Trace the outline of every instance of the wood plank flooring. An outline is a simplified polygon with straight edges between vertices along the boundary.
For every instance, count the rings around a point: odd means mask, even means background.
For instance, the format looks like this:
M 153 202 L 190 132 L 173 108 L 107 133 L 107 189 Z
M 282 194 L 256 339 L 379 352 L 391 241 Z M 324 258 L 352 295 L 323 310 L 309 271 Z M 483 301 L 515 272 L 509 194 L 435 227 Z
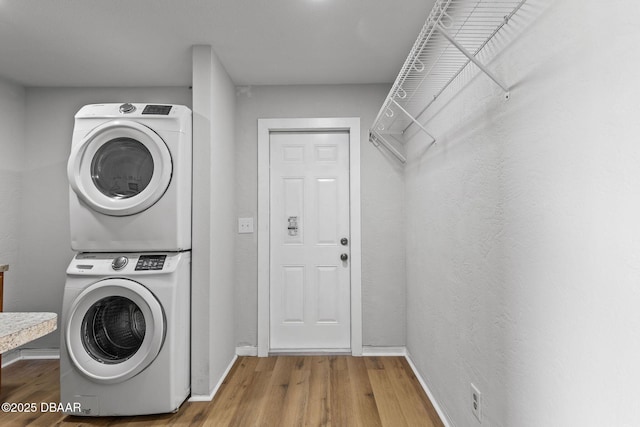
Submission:
M 411 426 L 438 427 L 443 425 L 405 359 L 401 357 L 301 356 L 279 356 L 270 358 L 239 357 L 212 402 L 185 402 L 177 413 L 153 416 L 88 418 L 67 416 L 54 412 L 40 412 L 41 402 L 59 402 L 59 362 L 54 360 L 19 361 L 3 369 L 3 382 L 0 391 L 0 403 L 37 403 L 38 410 L 34 413 L 0 413 L 0 425 L 5 426 L 154 426 L 265 426 L 283 427 L 294 426 L 360 426 L 364 427 L 385 426 Z

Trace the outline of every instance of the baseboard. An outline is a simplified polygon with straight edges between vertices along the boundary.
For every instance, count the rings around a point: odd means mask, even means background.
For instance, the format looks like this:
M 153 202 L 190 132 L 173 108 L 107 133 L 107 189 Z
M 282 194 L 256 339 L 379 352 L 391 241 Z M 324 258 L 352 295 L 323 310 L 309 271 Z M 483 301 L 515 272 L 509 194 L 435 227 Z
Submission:
M 445 427 L 451 427 L 452 425 L 449 420 L 445 413 L 440 406 L 435 398 L 433 394 L 430 390 L 426 382 L 421 375 L 413 362 L 409 352 L 407 351 L 405 355 L 405 358 L 409 364 L 420 384 L 430 400 L 433 406 Z
M 395 346 L 391 347 L 383 346 L 363 346 L 362 351 L 362 356 L 406 356 L 407 352 L 406 347 L 402 346 Z
M 256 356 L 258 355 L 258 351 L 256 346 L 243 346 L 239 347 L 236 347 L 236 355 L 239 356 Z
M 234 355 L 230 363 L 217 383 L 209 395 L 193 395 L 187 400 L 190 402 L 207 402 L 212 401 L 216 394 L 219 389 L 226 378 L 238 357 L 237 355 Z
M 3 368 L 21 360 L 52 359 L 60 359 L 60 350 L 56 348 L 37 348 L 31 349 L 27 348 L 25 349 L 19 349 L 13 350 L 2 355 L 2 366 Z
M 350 349 L 307 349 L 309 348 L 295 349 L 296 348 L 291 349 L 287 348 L 288 349 L 270 349 L 268 355 L 271 356 L 320 356 L 347 355 L 351 355 L 352 353 Z
M 407 356 L 406 347 L 402 346 L 363 346 L 362 355 L 365 356 Z M 339 352 L 335 350 L 317 350 L 313 351 L 307 350 L 294 351 L 290 350 L 283 350 L 279 351 L 274 351 L 269 353 L 282 355 L 289 354 L 299 355 L 308 354 L 321 354 L 325 353 L 346 354 L 350 354 L 350 351 L 346 350 Z M 258 356 L 257 346 L 241 346 L 236 348 L 236 356 Z

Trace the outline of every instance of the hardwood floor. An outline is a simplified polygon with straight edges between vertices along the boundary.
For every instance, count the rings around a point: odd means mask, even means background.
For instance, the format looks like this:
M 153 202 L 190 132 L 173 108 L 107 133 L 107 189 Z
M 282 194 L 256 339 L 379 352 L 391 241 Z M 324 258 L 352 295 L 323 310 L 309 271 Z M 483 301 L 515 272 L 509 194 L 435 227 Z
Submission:
M 37 403 L 36 413 L 0 413 L 0 426 L 105 426 L 109 425 L 128 426 L 257 426 L 361 426 L 365 427 L 384 426 L 416 426 L 433 427 L 443 425 L 405 359 L 401 357 L 301 356 L 280 356 L 268 358 L 239 357 L 212 402 L 186 402 L 176 414 L 132 417 L 107 417 L 97 418 L 71 417 L 55 412 L 41 411 L 41 402 L 59 402 L 59 361 L 19 361 L 3 369 L 3 381 L 0 393 L 0 403 Z

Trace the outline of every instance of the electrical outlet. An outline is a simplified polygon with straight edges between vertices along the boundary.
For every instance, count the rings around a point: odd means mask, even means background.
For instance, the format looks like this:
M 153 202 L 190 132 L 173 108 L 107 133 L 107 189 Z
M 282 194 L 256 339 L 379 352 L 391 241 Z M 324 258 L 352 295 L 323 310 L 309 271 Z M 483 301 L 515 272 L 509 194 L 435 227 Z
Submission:
M 479 422 L 482 422 L 482 396 L 480 392 L 476 386 L 472 383 L 470 384 L 471 390 L 471 408 L 472 412 Z
M 238 218 L 238 233 L 242 234 L 247 233 L 253 233 L 254 229 L 253 218 L 249 217 L 250 218 Z

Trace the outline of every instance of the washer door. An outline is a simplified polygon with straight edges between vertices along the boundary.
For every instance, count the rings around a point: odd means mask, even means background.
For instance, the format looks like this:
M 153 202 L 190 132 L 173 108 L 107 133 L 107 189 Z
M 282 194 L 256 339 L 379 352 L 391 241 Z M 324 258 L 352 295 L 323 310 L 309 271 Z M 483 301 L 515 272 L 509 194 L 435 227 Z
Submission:
M 87 378 L 100 383 L 117 383 L 128 379 L 141 372 L 154 361 L 161 349 L 166 331 L 165 316 L 161 305 L 152 293 L 142 285 L 132 280 L 114 278 L 100 281 L 88 287 L 73 301 L 65 329 L 66 347 L 73 365 Z
M 160 199 L 168 187 L 172 176 L 172 164 L 170 152 L 165 142 L 151 129 L 139 123 L 126 120 L 113 120 L 98 126 L 88 133 L 84 139 L 72 148 L 67 169 L 70 186 L 82 201 L 94 210 L 107 215 L 118 216 L 134 215 L 150 207 Z

